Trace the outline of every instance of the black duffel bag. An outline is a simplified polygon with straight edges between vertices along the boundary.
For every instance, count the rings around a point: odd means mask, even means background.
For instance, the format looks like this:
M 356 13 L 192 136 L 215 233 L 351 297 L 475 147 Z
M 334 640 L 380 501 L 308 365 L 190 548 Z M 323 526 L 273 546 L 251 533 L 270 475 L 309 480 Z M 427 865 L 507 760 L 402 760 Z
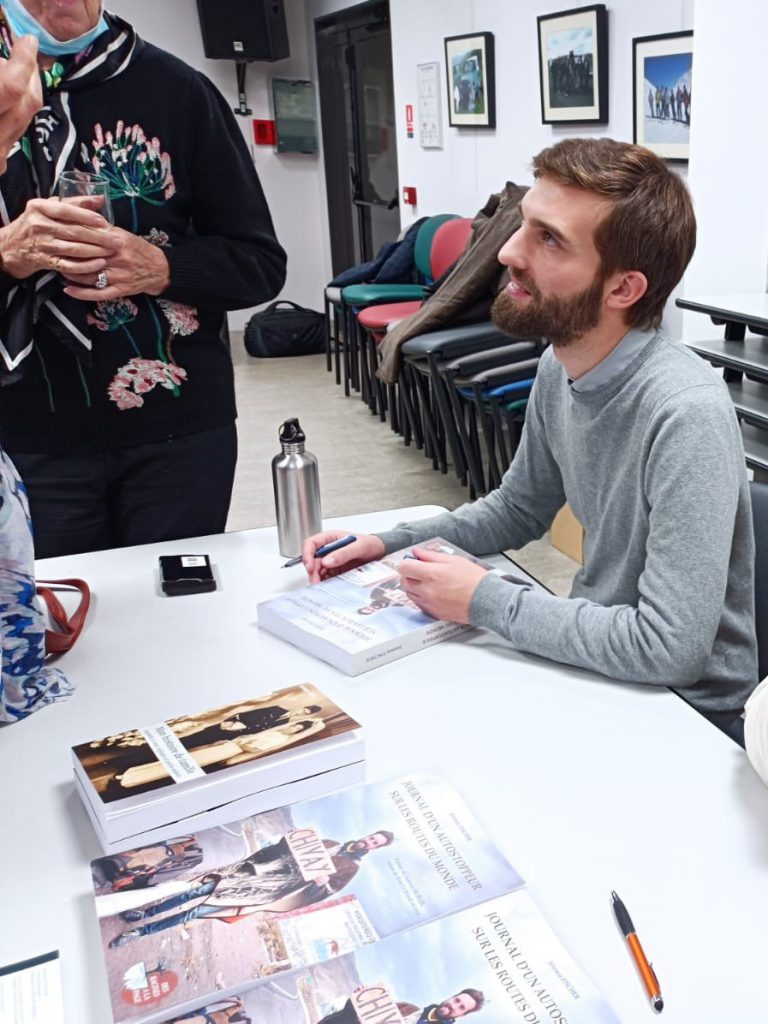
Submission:
M 325 318 L 323 314 L 286 300 L 279 300 L 252 316 L 245 327 L 244 342 L 247 352 L 253 357 L 270 357 L 295 356 L 320 353 L 325 350 Z

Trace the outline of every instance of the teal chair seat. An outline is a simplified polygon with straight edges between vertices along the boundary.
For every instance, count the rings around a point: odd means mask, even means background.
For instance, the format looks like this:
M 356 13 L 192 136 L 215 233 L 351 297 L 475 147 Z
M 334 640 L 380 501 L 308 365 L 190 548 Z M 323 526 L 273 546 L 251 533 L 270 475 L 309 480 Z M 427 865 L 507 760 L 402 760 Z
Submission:
M 414 284 L 389 284 L 385 285 L 362 284 L 345 287 L 342 291 L 342 298 L 345 304 L 353 307 L 421 299 L 425 298 L 425 290 L 422 285 Z

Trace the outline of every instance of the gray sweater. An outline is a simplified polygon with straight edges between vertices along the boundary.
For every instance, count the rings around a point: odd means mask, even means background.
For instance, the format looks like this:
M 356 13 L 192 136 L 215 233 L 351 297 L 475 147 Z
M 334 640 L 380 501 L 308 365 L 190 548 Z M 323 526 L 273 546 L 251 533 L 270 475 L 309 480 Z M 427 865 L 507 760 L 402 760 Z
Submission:
M 438 535 L 477 555 L 518 547 L 543 534 L 566 499 L 585 528 L 585 563 L 575 577 L 570 598 L 561 598 L 489 575 L 479 583 L 470 606 L 471 624 L 495 630 L 519 649 L 627 681 L 672 686 L 701 711 L 740 711 L 758 680 L 754 620 L 754 543 L 750 503 L 740 431 L 726 387 L 712 368 L 684 346 L 658 333 L 632 331 L 603 363 L 572 385 L 550 349 L 542 357 L 519 450 L 496 492 L 452 512 L 399 527 L 381 535 L 388 552 Z

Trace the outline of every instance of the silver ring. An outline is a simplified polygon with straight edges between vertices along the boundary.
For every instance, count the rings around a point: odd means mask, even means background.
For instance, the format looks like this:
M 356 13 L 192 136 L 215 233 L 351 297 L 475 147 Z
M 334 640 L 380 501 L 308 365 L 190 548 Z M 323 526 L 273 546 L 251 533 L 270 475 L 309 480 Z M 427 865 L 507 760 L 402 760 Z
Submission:
M 106 288 L 108 285 L 108 281 L 106 273 L 104 270 L 98 272 L 95 287 L 100 290 Z

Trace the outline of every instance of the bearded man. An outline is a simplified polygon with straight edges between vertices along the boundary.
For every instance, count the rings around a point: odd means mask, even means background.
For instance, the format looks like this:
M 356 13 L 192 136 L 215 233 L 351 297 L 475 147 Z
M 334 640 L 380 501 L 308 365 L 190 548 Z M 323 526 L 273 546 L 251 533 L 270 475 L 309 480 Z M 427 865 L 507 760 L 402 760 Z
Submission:
M 666 337 L 660 327 L 666 301 L 687 267 L 695 247 L 696 222 L 685 183 L 659 158 L 644 148 L 607 139 L 565 139 L 533 158 L 535 183 L 521 201 L 522 224 L 498 253 L 510 279 L 494 304 L 494 322 L 514 336 L 542 335 L 552 343 L 542 356 L 519 448 L 497 491 L 451 512 L 366 537 L 318 560 L 315 549 L 343 535 L 331 530 L 307 539 L 302 556 L 311 582 L 437 535 L 477 555 L 517 547 L 543 535 L 566 500 L 585 528 L 585 559 L 567 599 L 503 579 L 462 558 L 422 549 L 399 567 L 407 595 L 433 617 L 491 628 L 520 650 L 605 674 L 615 680 L 672 687 L 708 718 L 737 738 L 744 702 L 757 682 L 754 612 L 754 542 L 749 493 L 739 426 L 723 379 L 687 347 Z

